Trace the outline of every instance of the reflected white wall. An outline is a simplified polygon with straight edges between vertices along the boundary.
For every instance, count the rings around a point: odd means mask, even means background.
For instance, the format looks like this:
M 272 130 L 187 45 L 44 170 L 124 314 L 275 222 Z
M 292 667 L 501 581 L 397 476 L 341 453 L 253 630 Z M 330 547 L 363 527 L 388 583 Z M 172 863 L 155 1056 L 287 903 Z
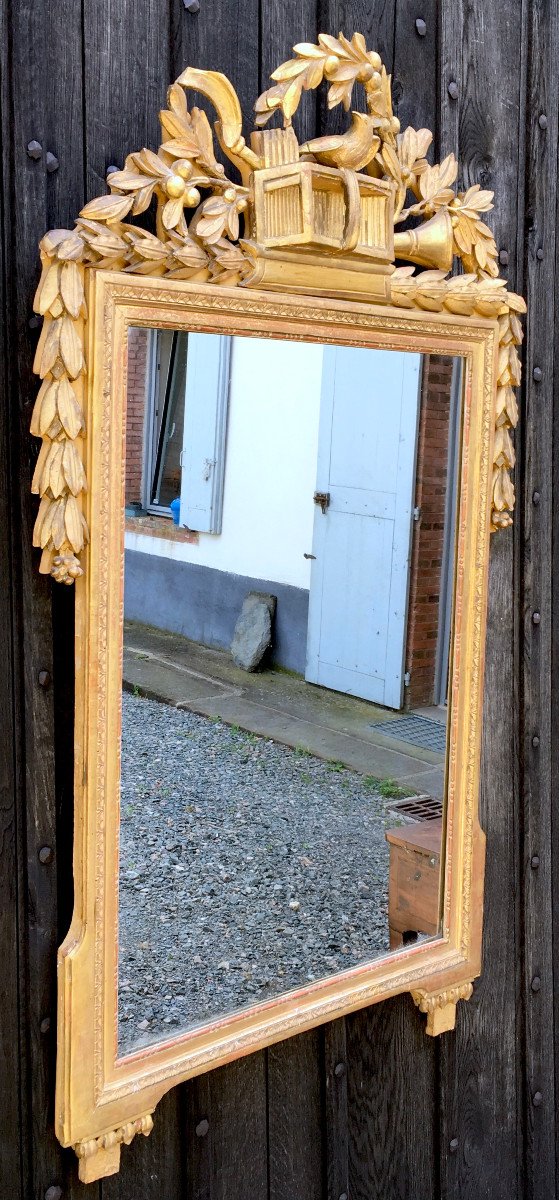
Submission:
M 200 534 L 198 546 L 126 531 L 125 548 L 233 573 L 308 589 L 310 581 L 310 562 L 303 557 L 312 550 L 314 512 L 313 495 L 315 491 L 323 348 L 319 345 L 235 337 L 232 349 L 231 379 L 224 490 L 222 534 Z

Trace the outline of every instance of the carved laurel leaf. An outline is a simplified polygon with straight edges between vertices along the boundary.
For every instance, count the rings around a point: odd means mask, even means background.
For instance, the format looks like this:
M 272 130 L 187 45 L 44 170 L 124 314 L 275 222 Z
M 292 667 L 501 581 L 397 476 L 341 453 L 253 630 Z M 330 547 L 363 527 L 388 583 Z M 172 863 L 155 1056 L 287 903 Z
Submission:
M 84 430 L 85 424 L 82 410 L 71 385 L 67 378 L 61 378 L 56 395 L 57 415 L 65 432 L 69 438 L 74 439 Z
M 40 364 L 39 373 L 42 379 L 51 371 L 59 355 L 60 343 L 61 321 L 60 319 L 52 319 L 48 325 L 40 359 Z
M 76 496 L 82 491 L 86 491 L 86 482 L 84 468 L 79 454 L 75 444 L 72 440 L 66 440 L 61 444 L 63 445 L 62 466 L 65 481 L 71 493 Z
M 75 378 L 83 371 L 84 363 L 82 344 L 77 334 L 75 325 L 71 318 L 65 317 L 61 319 L 60 342 L 60 351 L 63 362 L 70 378 Z
M 54 261 L 44 269 L 40 283 L 35 296 L 34 305 L 34 310 L 41 315 L 45 315 L 50 309 L 52 305 L 59 295 L 60 277 L 60 266 L 58 262 Z
M 62 264 L 60 272 L 60 293 L 66 309 L 72 317 L 77 318 L 81 311 L 84 300 L 84 291 L 81 271 L 75 261 L 69 260 Z
M 77 501 L 73 495 L 69 495 L 66 499 L 65 506 L 65 527 L 68 540 L 73 550 L 77 554 L 83 549 L 84 541 L 84 526 L 82 519 L 81 512 Z
M 41 437 L 46 434 L 56 414 L 56 400 L 59 383 L 49 378 L 43 381 L 34 406 L 30 426 L 30 431 L 33 436 Z
M 128 214 L 133 202 L 133 198 L 128 196 L 124 197 L 117 195 L 104 195 L 86 204 L 79 215 L 86 218 L 103 219 L 109 221 L 116 221 L 120 220 Z

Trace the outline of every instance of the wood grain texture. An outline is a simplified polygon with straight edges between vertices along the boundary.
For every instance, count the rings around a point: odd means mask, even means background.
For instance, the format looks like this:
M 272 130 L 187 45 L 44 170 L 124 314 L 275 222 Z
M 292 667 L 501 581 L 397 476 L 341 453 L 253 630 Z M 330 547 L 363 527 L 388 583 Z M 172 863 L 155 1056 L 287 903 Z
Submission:
M 19 621 L 17 629 L 19 685 L 16 700 L 21 730 L 18 767 L 24 786 L 24 807 L 21 812 L 20 864 L 25 898 L 26 927 L 20 942 L 22 1025 L 20 1053 L 29 1095 L 29 1154 L 27 1160 L 27 1196 L 43 1196 L 50 1185 L 61 1183 L 70 1198 L 84 1194 L 75 1181 L 74 1165 L 68 1173 L 69 1156 L 63 1155 L 53 1136 L 53 1100 L 56 1023 L 56 949 L 59 938 L 57 910 L 56 803 L 53 729 L 53 691 L 38 686 L 38 672 L 44 668 L 53 673 L 51 585 L 37 579 L 35 556 L 30 550 L 29 535 L 35 503 L 27 501 L 23 486 L 15 500 L 14 517 L 18 527 L 20 590 L 16 598 Z M 82 39 L 81 14 L 72 3 L 62 1 L 54 16 L 41 7 L 13 6 L 10 27 L 12 110 L 12 154 L 23 193 L 11 229 L 4 232 L 11 288 L 9 316 L 11 417 L 20 482 L 29 481 L 35 450 L 26 433 L 33 399 L 31 368 L 35 336 L 29 325 L 37 265 L 36 247 L 46 221 L 68 221 L 83 198 L 83 137 L 80 70 L 75 71 L 75 54 L 80 61 Z M 26 145 L 33 138 L 43 146 L 43 157 L 36 162 L 27 156 Z M 46 174 L 44 156 L 48 150 L 56 154 L 60 164 L 57 173 Z M 53 862 L 42 865 L 37 855 L 43 845 L 53 850 Z M 43 1033 L 41 1024 L 49 1019 L 51 1027 Z M 71 886 L 69 873 L 65 874 L 65 888 Z
M 184 1132 L 187 1157 L 186 1173 L 189 1200 L 268 1200 L 267 1156 L 266 1073 L 265 1053 L 261 1052 L 197 1079 L 183 1086 L 186 1096 L 186 1128 Z
M 309 1200 L 323 1200 L 323 1148 L 324 1124 L 320 1066 L 320 1033 L 314 1030 L 272 1047 L 267 1051 L 268 1103 L 269 1200 L 292 1200 L 297 1195 Z
M 347 1019 L 348 1109 L 349 1139 L 349 1195 L 352 1200 L 407 1200 L 412 1197 L 422 1200 L 439 1195 L 437 1172 L 437 1121 L 430 1118 L 439 1108 L 435 1082 L 435 1064 L 440 1039 L 426 1038 L 420 1017 L 414 1008 L 410 996 L 396 998 Z
M 314 43 L 322 27 L 319 25 L 316 0 L 275 0 L 268 0 L 261 11 L 261 73 L 259 85 L 260 92 L 269 86 L 269 77 L 276 67 L 290 56 L 292 45 L 301 42 L 309 42 Z M 297 134 L 300 142 L 315 136 L 317 129 L 317 118 L 318 98 L 315 91 L 306 94 L 297 114 L 296 123 Z
M 488 835 L 484 915 L 484 969 L 473 998 L 459 1014 L 456 1034 L 445 1038 L 440 1049 L 440 1165 L 442 1194 L 469 1200 L 485 1194 L 497 1198 L 523 1194 L 522 1110 L 523 1085 L 518 1048 L 522 1033 L 518 948 L 521 934 L 517 884 L 519 868 L 518 689 L 516 645 L 517 619 L 514 589 L 514 551 L 511 533 L 505 533 L 492 548 L 487 641 L 481 824 Z M 498 246 L 508 249 L 510 279 L 521 289 L 522 225 L 517 213 L 521 211 L 522 143 L 525 100 L 517 47 L 524 41 L 522 5 L 444 2 L 441 9 L 440 75 L 440 153 L 457 152 L 464 186 L 478 182 L 502 197 L 492 219 Z M 448 84 L 458 83 L 458 101 L 449 97 Z
M 554 294 L 557 178 L 557 99 L 553 95 L 559 44 L 559 13 L 556 5 L 537 0 L 529 8 L 529 33 L 532 56 L 527 78 L 526 207 L 529 214 L 524 259 L 526 286 L 530 299 L 525 358 L 525 412 L 522 443 L 523 520 L 521 617 L 523 638 L 520 664 L 522 833 L 521 858 L 523 886 L 523 996 L 525 1017 L 526 1187 L 529 1195 L 547 1199 L 556 1195 L 556 1172 L 554 1142 L 555 1106 L 553 995 L 553 918 L 552 895 L 554 869 L 552 856 L 553 796 L 551 785 L 551 747 L 554 734 L 551 713 L 553 678 L 549 668 L 552 656 L 553 450 L 554 348 L 557 313 Z M 534 853 L 540 858 L 537 871 L 530 866 Z M 538 368 L 543 373 L 540 383 L 534 380 L 533 371 Z M 541 624 L 534 625 L 533 612 L 541 612 Z M 535 490 L 542 494 L 539 504 L 532 503 Z M 537 259 L 537 250 L 545 246 L 545 258 Z M 533 1104 L 537 1092 L 542 1095 L 542 1104 Z

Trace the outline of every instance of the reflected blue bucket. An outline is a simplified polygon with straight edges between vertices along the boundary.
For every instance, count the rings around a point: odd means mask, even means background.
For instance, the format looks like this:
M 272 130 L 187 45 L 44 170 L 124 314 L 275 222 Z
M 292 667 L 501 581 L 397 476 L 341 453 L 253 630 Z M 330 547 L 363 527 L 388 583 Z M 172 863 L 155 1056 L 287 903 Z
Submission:
M 180 518 L 180 498 L 176 498 L 171 502 L 170 507 L 174 524 L 178 526 Z

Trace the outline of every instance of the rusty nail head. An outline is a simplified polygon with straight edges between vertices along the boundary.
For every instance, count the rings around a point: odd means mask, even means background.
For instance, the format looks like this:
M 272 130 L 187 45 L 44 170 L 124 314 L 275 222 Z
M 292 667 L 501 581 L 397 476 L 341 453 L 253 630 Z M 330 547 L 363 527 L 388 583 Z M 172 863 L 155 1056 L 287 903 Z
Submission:
M 536 993 L 540 990 L 541 986 L 541 978 L 537 975 L 532 979 L 531 986 L 531 990 Z
M 38 682 L 41 687 L 46 688 L 50 687 L 51 681 L 51 676 L 48 670 L 43 669 L 38 672 Z
M 539 747 L 540 743 L 540 739 L 538 735 L 534 735 L 532 738 L 532 746 L 535 748 Z
M 458 98 L 459 91 L 457 83 L 455 81 L 451 81 L 448 86 L 448 93 L 453 100 Z
M 538 855 L 533 855 L 531 859 L 531 865 L 532 869 L 536 869 L 539 867 L 540 863 L 540 859 Z
M 536 257 L 538 261 L 542 261 L 544 256 L 543 249 L 544 248 L 539 247 L 536 252 Z
M 46 166 L 47 172 L 52 173 L 59 169 L 59 160 L 53 153 L 49 151 L 46 155 Z
M 50 1031 L 50 1027 L 51 1022 L 50 1017 L 44 1017 L 40 1024 L 40 1032 L 44 1034 Z
M 45 1200 L 61 1200 L 63 1194 L 61 1186 L 54 1185 L 49 1187 L 45 1193 Z
M 49 864 L 53 861 L 54 855 L 53 849 L 48 846 L 44 846 L 40 848 L 38 855 L 39 861 L 43 864 Z
M 532 615 L 532 623 L 536 626 L 538 626 L 541 622 L 541 615 L 539 611 L 534 611 Z
M 541 114 L 538 119 L 539 127 L 543 130 L 547 129 L 548 124 L 548 120 L 546 114 Z
M 415 22 L 416 31 L 420 37 L 425 37 L 427 30 L 426 22 L 421 18 L 417 18 Z
M 509 261 L 509 254 L 506 249 L 502 249 L 499 253 L 499 260 L 500 264 L 504 266 L 508 265 Z
M 334 1073 L 337 1078 L 342 1077 L 345 1073 L 346 1068 L 344 1062 L 338 1062 L 334 1069 Z
M 540 367 L 536 366 L 533 369 L 533 377 L 534 381 L 539 382 L 543 379 L 543 373 Z
M 207 1119 L 202 1119 L 198 1124 L 195 1129 L 196 1136 L 200 1137 L 204 1137 L 208 1133 L 209 1127 L 209 1123 Z
M 543 1100 L 543 1096 L 540 1091 L 536 1091 L 533 1095 L 533 1105 L 537 1107 L 540 1106 Z
M 40 159 L 42 155 L 42 147 L 40 143 L 36 140 L 31 140 L 27 146 L 27 153 L 30 158 L 36 161 Z
M 538 490 L 534 490 L 532 498 L 533 502 L 533 504 L 537 506 L 540 502 L 541 494 Z
M 459 1142 L 457 1138 L 453 1138 L 450 1140 L 449 1147 L 451 1154 L 455 1154 L 458 1148 Z

